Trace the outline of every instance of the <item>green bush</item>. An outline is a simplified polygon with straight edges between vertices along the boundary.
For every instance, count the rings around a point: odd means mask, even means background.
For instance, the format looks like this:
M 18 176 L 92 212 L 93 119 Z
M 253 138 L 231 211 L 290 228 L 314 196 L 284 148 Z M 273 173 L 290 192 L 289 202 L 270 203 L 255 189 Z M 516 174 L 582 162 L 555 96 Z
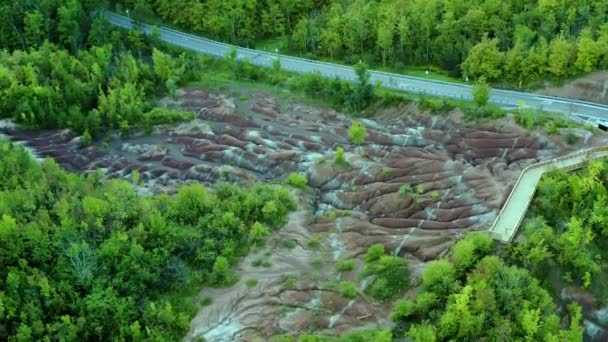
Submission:
M 520 105 L 518 112 L 516 114 L 515 118 L 517 123 L 524 127 L 528 129 L 533 129 L 536 123 L 536 118 L 537 114 L 535 110 L 530 108 L 525 108 L 524 105 Z
M 352 259 L 339 259 L 336 263 L 335 267 L 336 271 L 341 272 L 346 272 L 354 270 L 356 266 L 356 261 Z
M 378 243 L 378 244 L 371 245 L 368 249 L 365 258 L 365 264 L 370 263 L 376 261 L 380 259 L 380 257 L 385 255 L 385 249 L 383 244 Z
M 391 316 L 391 320 L 396 321 L 402 320 L 407 318 L 414 314 L 415 314 L 416 310 L 415 305 L 410 300 L 404 299 L 400 299 L 395 302 Z
M 297 279 L 295 275 L 284 275 L 283 277 L 282 275 L 283 283 L 283 287 L 289 289 L 295 288 L 296 283 Z
M 321 238 L 323 238 L 319 235 L 315 235 L 311 237 L 308 242 L 307 245 L 310 249 L 316 250 L 320 249 L 321 245 Z
M 571 132 L 568 132 L 566 135 L 566 143 L 570 145 L 572 145 L 576 144 L 579 140 L 579 136 Z
M 435 260 L 428 264 L 422 278 L 422 285 L 426 290 L 434 292 L 440 295 L 445 295 L 452 292 L 454 286 L 458 286 L 456 269 L 450 261 L 446 260 Z
M 200 300 L 200 305 L 203 306 L 207 306 L 212 304 L 213 300 L 213 298 L 206 296 Z
M 306 176 L 300 173 L 290 173 L 287 178 L 287 184 L 300 189 L 304 189 L 306 186 L 308 182 L 308 180 Z
M 452 251 L 451 260 L 458 271 L 461 272 L 466 271 L 472 267 L 479 260 L 492 252 L 493 244 L 493 240 L 488 234 L 474 232 L 465 235 L 463 239 L 459 241 L 453 246 Z
M 250 288 L 254 287 L 258 284 L 258 280 L 254 278 L 248 278 L 245 283 L 248 288 Z
M 365 291 L 375 299 L 383 302 L 389 300 L 399 293 L 408 289 L 409 285 L 409 273 L 406 261 L 400 257 L 383 255 L 376 261 L 370 263 L 366 263 L 366 268 L 363 274 L 367 276 L 372 275 L 376 277 L 373 280 Z
M 348 135 L 350 140 L 353 144 L 358 145 L 362 144 L 365 140 L 366 134 L 366 127 L 359 121 L 353 121 L 351 126 L 348 132 Z
M 341 167 L 345 167 L 349 166 L 349 164 L 346 160 L 344 154 L 344 149 L 341 147 L 337 147 L 336 152 L 335 150 L 334 164 Z
M 148 124 L 152 125 L 171 124 L 183 121 L 193 120 L 195 117 L 195 113 L 188 111 L 183 111 L 170 109 L 163 107 L 155 107 L 150 111 L 144 114 L 144 121 Z
M 348 299 L 353 299 L 357 297 L 357 289 L 355 284 L 351 282 L 347 281 L 341 281 L 339 284 L 339 291 L 341 296 Z
M 474 103 L 479 107 L 483 107 L 487 105 L 490 97 L 490 91 L 491 89 L 489 85 L 486 81 L 484 77 L 481 77 L 472 88 L 472 94 Z
M 227 287 L 231 286 L 239 280 L 238 274 L 237 274 L 231 270 L 227 259 L 223 256 L 219 256 L 216 260 L 213 265 L 213 269 L 210 278 L 211 284 L 218 287 Z
M 409 195 L 413 194 L 413 190 L 410 184 L 404 184 L 399 188 L 398 195 L 401 198 L 405 198 Z

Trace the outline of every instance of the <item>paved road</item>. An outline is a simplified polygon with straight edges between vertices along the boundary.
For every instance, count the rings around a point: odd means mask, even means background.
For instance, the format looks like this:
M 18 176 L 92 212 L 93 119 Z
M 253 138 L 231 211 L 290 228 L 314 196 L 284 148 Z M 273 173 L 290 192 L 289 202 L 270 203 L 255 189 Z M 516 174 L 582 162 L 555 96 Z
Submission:
M 608 157 L 608 146 L 604 146 L 581 151 L 568 155 L 531 165 L 523 170 L 490 230 L 491 235 L 496 239 L 505 243 L 511 242 L 514 237 L 532 199 L 542 175 L 546 172 L 555 167 L 567 170 L 571 170 L 582 167 L 591 160 Z
M 271 66 L 273 60 L 280 57 L 282 67 L 287 70 L 298 73 L 317 72 L 326 77 L 337 77 L 348 80 L 356 80 L 356 75 L 351 67 L 336 64 L 321 62 L 238 47 L 166 28 L 159 27 L 161 39 L 171 44 L 213 56 L 225 56 L 233 48 L 237 48 L 237 59 L 248 58 L 252 64 L 263 66 Z M 575 119 L 587 121 L 594 123 L 601 121 L 608 124 L 608 106 L 587 102 L 562 98 L 543 96 L 530 93 L 493 89 L 491 95 L 490 102 L 507 108 L 517 107 L 522 103 L 528 107 L 541 108 L 548 111 L 570 115 Z M 377 71 L 370 71 L 372 83 L 380 81 L 383 87 L 415 93 L 469 100 L 471 99 L 471 86 L 454 83 L 438 81 Z M 132 28 L 132 20 L 112 12 L 107 12 L 108 19 L 111 24 L 128 29 Z M 146 33 L 151 33 L 151 26 L 139 22 L 138 26 Z

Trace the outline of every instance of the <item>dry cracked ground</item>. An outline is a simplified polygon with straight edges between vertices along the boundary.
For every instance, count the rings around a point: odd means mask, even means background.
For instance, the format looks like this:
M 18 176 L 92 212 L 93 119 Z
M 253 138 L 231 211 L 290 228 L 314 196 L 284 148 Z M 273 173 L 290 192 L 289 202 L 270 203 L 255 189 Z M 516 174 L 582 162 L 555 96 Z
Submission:
M 67 169 L 82 172 L 102 168 L 109 177 L 128 177 L 133 170 L 139 170 L 144 184 L 142 191 L 173 191 L 178 184 L 190 181 L 209 183 L 225 180 L 247 184 L 253 180 L 282 181 L 289 172 L 300 172 L 308 175 L 310 190 L 295 192 L 300 204 L 285 227 L 273 234 L 266 245 L 244 259 L 237 267 L 242 279 L 233 287 L 226 289 L 202 289 L 199 298 L 213 297 L 212 304 L 201 308 L 191 323 L 191 329 L 185 340 L 193 340 L 202 335 L 207 341 L 251 340 L 256 337 L 264 338 L 281 333 L 294 333 L 311 330 L 337 334 L 355 327 L 389 325 L 390 304 L 379 304 L 362 294 L 355 300 L 342 299 L 333 285 L 338 280 L 355 280 L 362 293 L 367 281 L 356 276 L 362 267 L 362 257 L 370 244 L 381 243 L 393 253 L 407 258 L 414 278 L 420 274 L 425 262 L 446 253 L 450 245 L 467 230 L 485 228 L 491 224 L 520 172 L 527 165 L 588 146 L 601 144 L 605 140 L 584 130 L 576 130 L 582 138 L 576 146 L 563 145 L 560 138 L 522 130 L 508 118 L 484 124 L 463 123 L 457 110 L 445 116 L 433 116 L 419 112 L 413 103 L 379 111 L 372 120 L 361 120 L 367 129 L 367 138 L 361 146 L 350 144 L 347 132 L 352 119 L 346 115 L 257 92 L 239 96 L 193 89 L 179 91 L 177 100 L 164 99 L 165 105 L 190 109 L 198 114 L 196 120 L 173 127 L 158 128 L 153 134 L 122 138 L 115 136 L 107 142 L 80 149 L 74 135 L 67 131 L 32 132 L 13 130 L 7 133 L 13 140 L 23 142 L 39 156 L 52 157 Z M 333 268 L 339 258 L 356 258 L 356 270 L 339 274 Z M 335 148 L 344 147 L 349 166 L 336 166 L 333 161 Z M 399 197 L 399 188 L 405 184 L 411 185 L 413 193 Z M 259 281 L 252 288 L 245 285 L 250 277 Z

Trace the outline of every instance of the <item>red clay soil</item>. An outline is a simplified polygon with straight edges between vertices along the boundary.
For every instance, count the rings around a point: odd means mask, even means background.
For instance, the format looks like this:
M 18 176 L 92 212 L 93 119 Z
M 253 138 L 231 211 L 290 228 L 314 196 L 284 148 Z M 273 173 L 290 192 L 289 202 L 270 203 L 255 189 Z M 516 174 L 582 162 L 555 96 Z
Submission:
M 253 94 L 249 100 L 239 100 L 225 94 L 190 89 L 179 92 L 177 101 L 164 99 L 166 105 L 190 109 L 197 113 L 197 120 L 174 127 L 160 127 L 152 136 L 113 137 L 106 149 L 99 143 L 80 150 L 74 135 L 66 131 L 10 132 L 11 139 L 22 141 L 40 155 L 54 158 L 67 169 L 84 172 L 103 167 L 109 177 L 126 177 L 138 169 L 144 184 L 142 192 L 174 191 L 176 185 L 190 181 L 213 183 L 226 180 L 247 184 L 253 180 L 282 181 L 290 171 L 307 174 L 311 190 L 295 193 L 300 200 L 299 210 L 292 215 L 287 226 L 273 235 L 266 245 L 244 259 L 239 266 L 241 281 L 230 289 L 204 289 L 199 296 L 211 296 L 214 300 L 210 306 L 203 307 L 192 322 L 187 341 L 203 335 L 207 341 L 252 340 L 255 336 L 264 339 L 276 334 L 318 330 L 336 334 L 361 326 L 389 325 L 390 304 L 381 305 L 362 294 L 354 302 L 341 298 L 333 285 L 338 279 L 355 281 L 362 292 L 366 284 L 355 276 L 362 265 L 361 257 L 372 243 L 383 243 L 389 252 L 407 257 L 414 279 L 419 276 L 425 261 L 439 257 L 467 230 L 484 228 L 491 224 L 520 172 L 527 165 L 597 143 L 597 138 L 583 131 L 578 133 L 586 136 L 578 145 L 565 148 L 559 139 L 525 131 L 508 119 L 482 124 L 462 124 L 457 111 L 445 117 L 420 113 L 413 104 L 382 110 L 371 120 L 361 120 L 367 129 L 366 141 L 360 146 L 350 144 L 347 133 L 351 120 L 348 116 L 334 111 L 281 100 L 267 94 Z M 341 258 L 357 258 L 357 270 L 340 275 L 334 271 L 334 263 Z M 339 146 L 344 148 L 349 166 L 334 165 L 334 151 Z M 309 248 L 308 241 L 317 235 L 321 242 L 320 249 Z M 408 183 L 414 192 L 399 197 L 399 188 Z M 250 289 L 244 284 L 247 278 L 257 278 L 258 284 Z M 284 284 L 287 274 L 294 276 L 288 287 Z

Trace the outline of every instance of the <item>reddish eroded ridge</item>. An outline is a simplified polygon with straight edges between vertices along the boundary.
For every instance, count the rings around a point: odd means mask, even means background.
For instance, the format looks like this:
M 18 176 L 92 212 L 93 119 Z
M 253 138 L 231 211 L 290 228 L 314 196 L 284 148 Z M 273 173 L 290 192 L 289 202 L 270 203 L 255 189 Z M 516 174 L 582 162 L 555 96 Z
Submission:
M 240 266 L 241 280 L 234 288 L 202 291 L 214 298 L 213 304 L 202 309 L 193 321 L 188 340 L 202 335 L 209 341 L 228 341 L 275 334 L 327 329 L 332 334 L 356 327 L 387 322 L 390 305 L 380 305 L 361 297 L 352 301 L 342 299 L 336 291 L 323 287 L 328 280 L 347 279 L 358 281 L 355 272 L 338 275 L 332 268 L 338 258 L 360 258 L 370 244 L 383 243 L 389 251 L 408 257 L 413 273 L 419 275 L 421 262 L 440 257 L 465 230 L 486 227 L 492 223 L 521 170 L 529 165 L 567 152 L 560 142 L 539 133 L 529 133 L 506 119 L 491 123 L 461 123 L 456 112 L 444 117 L 420 113 L 413 103 L 383 110 L 371 120 L 361 120 L 368 130 L 365 142 L 357 147 L 348 140 L 349 116 L 260 93 L 245 98 L 193 89 L 179 91 L 177 100 L 162 100 L 165 105 L 190 109 L 197 113 L 197 119 L 174 127 L 161 127 L 150 136 L 113 137 L 108 143 L 79 148 L 74 135 L 66 131 L 10 132 L 11 139 L 22 141 L 39 155 L 54 158 L 68 170 L 85 171 L 101 168 L 111 177 L 128 177 L 134 169 L 140 172 L 145 189 L 152 191 L 172 191 L 176 185 L 188 181 L 211 183 L 224 180 L 245 183 L 255 180 L 281 181 L 291 172 L 306 173 L 312 191 L 299 192 L 300 206 L 285 228 L 273 235 L 266 247 L 270 252 L 267 268 L 256 268 L 251 265 L 261 257 L 261 252 L 247 256 Z M 343 146 L 348 166 L 334 165 L 334 150 Z M 322 236 L 322 248 L 312 251 L 306 244 L 315 234 Z M 287 274 L 297 275 L 295 285 L 289 288 L 282 286 Z M 258 277 L 259 283 L 251 290 L 243 284 L 248 277 Z M 413 191 L 399 196 L 399 188 L 408 183 Z M 286 239 L 296 243 L 292 250 L 281 246 Z M 313 259 L 322 259 L 322 265 L 310 266 Z M 359 282 L 360 290 L 366 283 Z

